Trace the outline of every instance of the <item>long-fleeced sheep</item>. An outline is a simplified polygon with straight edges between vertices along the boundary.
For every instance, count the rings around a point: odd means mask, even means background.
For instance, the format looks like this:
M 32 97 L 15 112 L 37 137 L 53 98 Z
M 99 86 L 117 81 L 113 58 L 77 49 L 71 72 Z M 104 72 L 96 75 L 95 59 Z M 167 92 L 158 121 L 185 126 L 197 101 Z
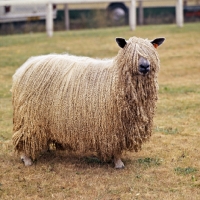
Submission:
M 12 138 L 15 150 L 20 153 L 25 165 L 31 165 L 41 151 L 48 149 L 52 144 L 58 149 L 80 152 L 81 155 L 87 152 L 95 152 L 98 157 L 103 161 L 107 161 L 114 158 L 115 168 L 123 168 L 124 164 L 121 160 L 122 151 L 137 151 L 141 149 L 141 145 L 151 136 L 158 89 L 157 77 L 160 65 L 156 47 L 163 43 L 164 38 L 158 38 L 152 41 L 135 37 L 131 37 L 128 41 L 122 38 L 116 38 L 116 41 L 121 48 L 118 53 L 113 59 L 105 60 L 74 56 L 65 54 L 61 55 L 53 54 L 33 57 L 27 60 L 16 72 L 13 77 L 13 84 L 12 89 L 14 114 L 13 112 L 14 133 Z

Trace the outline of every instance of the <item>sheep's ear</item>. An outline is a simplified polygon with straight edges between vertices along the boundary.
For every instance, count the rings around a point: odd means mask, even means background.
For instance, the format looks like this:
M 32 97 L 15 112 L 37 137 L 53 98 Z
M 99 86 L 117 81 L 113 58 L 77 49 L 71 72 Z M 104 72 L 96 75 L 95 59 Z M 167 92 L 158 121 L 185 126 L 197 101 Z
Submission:
M 154 46 L 156 48 L 162 44 L 164 42 L 165 38 L 157 38 L 151 41 L 151 42 Z
M 125 39 L 123 38 L 116 38 L 116 42 L 118 43 L 119 47 L 124 48 L 124 47 L 127 43 Z

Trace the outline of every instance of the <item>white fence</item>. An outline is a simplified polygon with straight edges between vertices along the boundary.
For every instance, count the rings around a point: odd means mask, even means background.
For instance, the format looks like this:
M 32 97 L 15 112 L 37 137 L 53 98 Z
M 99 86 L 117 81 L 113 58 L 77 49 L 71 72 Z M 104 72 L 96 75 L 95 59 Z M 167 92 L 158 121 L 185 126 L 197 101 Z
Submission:
M 46 28 L 47 34 L 49 37 L 53 36 L 53 4 L 65 4 L 65 20 L 66 28 L 69 27 L 69 23 L 68 4 L 78 4 L 89 3 L 116 2 L 130 2 L 129 11 L 129 25 L 131 30 L 135 30 L 136 26 L 136 2 L 151 1 L 157 1 L 155 0 L 0 0 L 0 6 L 24 5 L 31 4 L 31 5 L 36 4 L 46 4 Z M 162 1 L 172 1 L 176 2 L 176 20 L 177 26 L 182 27 L 184 19 L 183 18 L 183 0 L 159 0 Z

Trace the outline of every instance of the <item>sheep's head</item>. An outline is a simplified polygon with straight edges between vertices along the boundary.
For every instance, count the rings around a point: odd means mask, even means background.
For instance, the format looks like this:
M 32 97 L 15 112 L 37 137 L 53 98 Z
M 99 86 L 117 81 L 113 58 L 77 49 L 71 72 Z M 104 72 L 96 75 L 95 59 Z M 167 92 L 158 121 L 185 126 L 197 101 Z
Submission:
M 127 41 L 123 38 L 116 38 L 116 41 L 121 48 L 125 51 L 124 54 L 128 53 L 129 57 L 128 56 L 127 62 L 133 61 L 136 67 L 137 68 L 133 69 L 134 72 L 139 74 L 144 75 L 148 74 L 151 70 L 151 66 L 155 63 L 154 55 L 156 55 L 155 51 L 155 47 L 156 48 L 162 44 L 164 42 L 165 38 L 157 38 L 151 41 L 147 40 L 149 39 L 144 39 L 133 37 Z

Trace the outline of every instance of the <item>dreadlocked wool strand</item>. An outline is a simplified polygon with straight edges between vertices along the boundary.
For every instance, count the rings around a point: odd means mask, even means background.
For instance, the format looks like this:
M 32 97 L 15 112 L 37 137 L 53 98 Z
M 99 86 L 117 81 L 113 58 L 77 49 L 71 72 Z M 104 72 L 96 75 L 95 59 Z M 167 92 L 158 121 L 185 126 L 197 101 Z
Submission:
M 50 144 L 54 144 L 58 148 L 84 153 L 89 151 L 94 152 L 104 161 L 110 160 L 115 154 L 120 154 L 124 151 L 137 151 L 141 149 L 141 144 L 151 137 L 158 88 L 157 79 L 157 74 L 159 70 L 159 61 L 157 53 L 150 41 L 139 38 L 133 37 L 127 41 L 127 45 L 122 49 L 120 49 L 118 54 L 114 59 L 106 60 L 101 60 L 84 57 L 71 56 L 66 54 L 60 55 L 53 54 L 31 58 L 17 70 L 13 77 L 13 85 L 12 90 L 13 96 L 14 118 L 13 116 L 14 125 L 13 129 L 14 133 L 12 139 L 16 152 L 22 152 L 34 159 L 43 150 L 48 148 Z M 151 64 L 151 71 L 146 75 L 141 75 L 138 71 L 138 61 L 141 56 L 149 60 Z

